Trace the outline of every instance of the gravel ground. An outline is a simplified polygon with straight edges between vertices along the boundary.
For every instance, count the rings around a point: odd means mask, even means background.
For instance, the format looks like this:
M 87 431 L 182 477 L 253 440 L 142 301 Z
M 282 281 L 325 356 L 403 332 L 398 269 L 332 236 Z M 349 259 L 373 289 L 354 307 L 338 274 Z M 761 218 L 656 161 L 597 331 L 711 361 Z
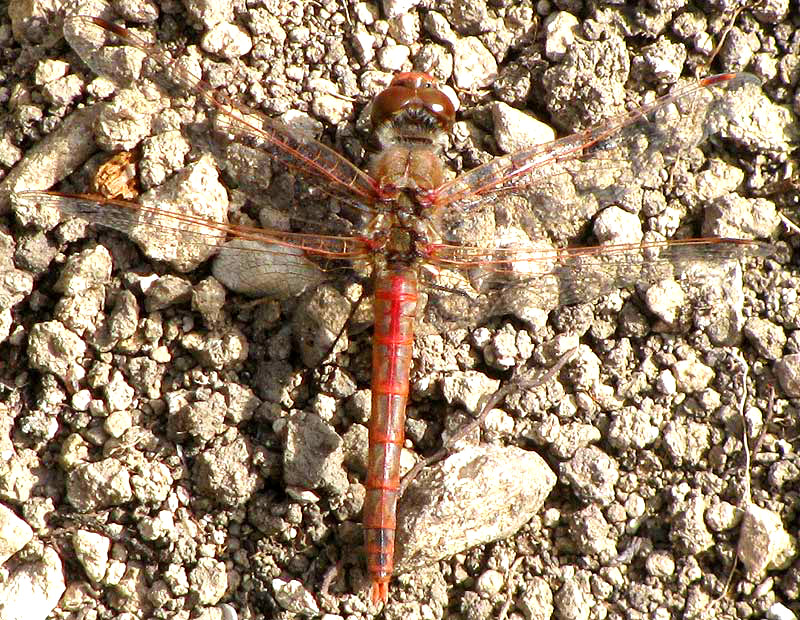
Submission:
M 238 152 L 220 162 L 196 98 L 119 87 L 89 69 L 84 33 L 63 30 L 64 7 L 11 1 L 0 19 L 0 99 L 3 109 L 0 149 L 2 396 L 0 412 L 0 618 L 369 618 L 411 619 L 794 618 L 800 613 L 800 566 L 796 537 L 800 461 L 796 452 L 800 395 L 800 309 L 796 227 L 800 183 L 791 166 L 800 110 L 800 31 L 796 4 L 767 0 L 734 15 L 735 3 L 586 4 L 579 2 L 389 1 L 381 4 L 323 2 L 155 2 L 119 0 L 114 9 L 143 36 L 151 33 L 190 70 L 244 103 L 316 133 L 362 166 L 367 150 L 365 105 L 397 71 L 427 70 L 459 94 L 459 119 L 446 154 L 453 169 L 467 169 L 530 142 L 568 134 L 669 92 L 677 81 L 723 71 L 750 71 L 764 84 L 736 84 L 725 93 L 724 123 L 702 127 L 716 136 L 617 188 L 610 208 L 555 194 L 542 227 L 561 243 L 715 235 L 755 238 L 771 244 L 770 256 L 709 264 L 679 281 L 662 279 L 554 310 L 515 298 L 478 316 L 446 324 L 430 302 L 417 335 L 404 467 L 431 453 L 522 367 L 547 368 L 574 349 L 561 371 L 537 388 L 513 390 L 451 457 L 417 477 L 401 504 L 399 573 L 384 611 L 368 604 L 360 543 L 369 394 L 369 310 L 359 307 L 329 366 L 319 364 L 362 291 L 356 280 L 320 283 L 298 296 L 290 277 L 274 283 L 273 298 L 256 303 L 222 287 L 207 261 L 215 248 L 145 231 L 123 235 L 12 201 L 11 192 L 28 189 L 95 190 L 213 217 L 278 224 L 300 203 L 307 224 L 339 222 L 338 208 L 298 186 L 275 165 L 270 179 L 256 153 Z M 106 77 L 136 70 L 143 58 L 127 51 L 104 59 Z M 458 233 L 468 240 L 489 233 L 482 222 L 462 221 Z M 83 4 L 81 14 L 106 15 L 103 1 Z M 495 217 L 512 212 L 513 206 L 492 205 Z M 263 199 L 257 207 L 245 200 L 243 190 Z

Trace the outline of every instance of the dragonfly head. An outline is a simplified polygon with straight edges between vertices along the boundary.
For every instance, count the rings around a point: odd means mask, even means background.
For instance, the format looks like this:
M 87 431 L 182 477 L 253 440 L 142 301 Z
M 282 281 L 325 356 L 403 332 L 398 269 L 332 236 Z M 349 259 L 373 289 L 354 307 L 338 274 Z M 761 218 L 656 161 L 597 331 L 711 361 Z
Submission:
M 393 126 L 396 132 L 407 137 L 416 133 L 449 132 L 455 120 L 455 107 L 450 98 L 440 89 L 436 80 L 425 72 L 409 72 L 396 74 L 389 86 L 376 97 L 373 103 L 371 120 L 374 128 L 379 131 L 389 125 Z

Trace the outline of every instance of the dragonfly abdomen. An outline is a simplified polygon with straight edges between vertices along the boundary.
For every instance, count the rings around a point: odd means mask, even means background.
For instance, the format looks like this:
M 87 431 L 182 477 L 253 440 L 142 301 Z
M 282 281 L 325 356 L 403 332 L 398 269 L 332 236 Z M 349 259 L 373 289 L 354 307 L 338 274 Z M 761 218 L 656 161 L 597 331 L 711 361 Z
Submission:
M 372 584 L 372 601 L 386 601 L 388 594 L 388 583 L 393 570 L 397 503 L 400 471 L 400 454 L 404 439 L 405 412 L 409 389 L 409 380 L 416 308 L 418 298 L 416 274 L 410 268 L 385 273 L 378 277 L 375 287 L 374 308 L 375 321 L 373 339 L 372 407 L 369 429 L 369 448 L 366 493 L 363 515 L 367 568 Z

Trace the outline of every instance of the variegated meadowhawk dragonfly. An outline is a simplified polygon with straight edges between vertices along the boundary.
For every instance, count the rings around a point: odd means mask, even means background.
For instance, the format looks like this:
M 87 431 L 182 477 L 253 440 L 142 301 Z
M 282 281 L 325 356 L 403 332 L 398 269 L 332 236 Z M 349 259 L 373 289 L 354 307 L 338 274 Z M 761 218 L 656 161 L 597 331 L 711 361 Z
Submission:
M 628 192 L 654 180 L 678 154 L 695 145 L 727 117 L 726 101 L 732 92 L 757 80 L 745 74 L 724 74 L 708 77 L 579 133 L 499 157 L 457 176 L 450 174 L 441 154 L 455 120 L 455 105 L 433 78 L 424 73 L 398 73 L 373 102 L 371 118 L 378 148 L 364 171 L 306 133 L 237 104 L 204 82 L 191 62 L 175 61 L 140 35 L 99 17 L 70 17 L 64 26 L 71 44 L 94 70 L 121 83 L 139 75 L 120 76 L 129 66 L 116 62 L 118 47 L 129 46 L 154 63 L 159 79 L 196 97 L 214 114 L 214 127 L 223 150 L 245 152 L 256 165 L 244 172 L 255 175 L 285 168 L 329 197 L 336 207 L 328 221 L 321 222 L 294 212 L 280 229 L 212 221 L 185 211 L 141 202 L 41 191 L 19 191 L 16 200 L 130 233 L 139 227 L 162 232 L 173 242 L 195 244 L 217 254 L 214 272 L 235 292 L 293 295 L 347 269 L 372 278 L 374 311 L 372 400 L 365 502 L 363 512 L 367 563 L 374 601 L 386 601 L 393 568 L 395 518 L 414 335 L 421 287 L 454 301 L 450 314 L 466 313 L 465 320 L 501 315 L 526 302 L 546 311 L 560 305 L 587 301 L 617 288 L 679 276 L 698 261 L 720 261 L 769 253 L 767 245 L 747 239 L 699 238 L 668 240 L 655 235 L 645 240 L 565 248 L 537 239 L 560 234 L 547 226 L 553 208 L 577 208 L 590 217 Z M 489 222 L 477 235 L 468 222 Z

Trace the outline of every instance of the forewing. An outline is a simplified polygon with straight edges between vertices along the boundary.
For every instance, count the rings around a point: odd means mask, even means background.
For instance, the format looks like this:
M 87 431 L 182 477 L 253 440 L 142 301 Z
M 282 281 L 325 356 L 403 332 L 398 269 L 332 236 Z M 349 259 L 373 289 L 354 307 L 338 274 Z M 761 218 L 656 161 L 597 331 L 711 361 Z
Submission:
M 349 265 L 350 261 L 364 258 L 367 253 L 366 245 L 357 238 L 309 235 L 215 221 L 186 212 L 181 213 L 121 200 L 104 199 L 98 196 L 62 194 L 52 192 L 22 191 L 13 197 L 20 207 L 40 210 L 56 210 L 64 217 L 72 216 L 119 231 L 133 238 L 150 257 L 159 260 L 169 260 L 163 253 L 162 245 L 154 255 L 152 238 L 162 239 L 172 247 L 195 249 L 203 259 L 217 254 L 214 272 L 230 289 L 249 295 L 285 298 L 321 281 L 327 276 L 318 263 L 331 267 Z M 149 243 L 142 243 L 143 235 L 150 239 Z
M 484 208 L 497 212 L 498 204 L 514 212 L 512 216 L 532 235 L 543 234 L 560 241 L 570 240 L 599 209 L 613 203 L 629 204 L 640 188 L 659 187 L 665 165 L 718 129 L 730 113 L 730 97 L 742 86 L 758 82 L 756 77 L 746 74 L 723 74 L 706 78 L 644 106 L 588 129 L 552 142 L 496 158 L 485 164 L 462 174 L 433 192 L 431 199 L 434 210 L 442 220 L 446 241 L 470 242 L 459 234 L 465 220 Z M 509 200 L 498 202 L 498 197 L 509 196 Z
M 190 58 L 173 60 L 163 50 L 136 34 L 109 21 L 111 12 L 107 7 L 100 14 L 109 18 L 84 15 L 69 17 L 65 23 L 65 38 L 87 64 L 99 74 L 125 87 L 138 78 L 144 59 L 150 59 L 159 67 L 155 78 L 160 85 L 187 95 L 194 95 L 214 112 L 216 130 L 225 134 L 234 151 L 231 156 L 238 160 L 244 157 L 248 165 L 230 167 L 232 173 L 269 179 L 271 161 L 283 165 L 327 194 L 359 208 L 368 209 L 377 199 L 376 185 L 369 176 L 336 152 L 313 138 L 306 131 L 295 129 L 239 104 L 225 96 L 199 77 L 199 64 Z M 137 53 L 124 52 L 115 42 L 134 49 Z M 243 188 L 251 185 L 250 179 L 241 178 Z M 93 10 L 99 10 L 105 3 L 93 2 Z

